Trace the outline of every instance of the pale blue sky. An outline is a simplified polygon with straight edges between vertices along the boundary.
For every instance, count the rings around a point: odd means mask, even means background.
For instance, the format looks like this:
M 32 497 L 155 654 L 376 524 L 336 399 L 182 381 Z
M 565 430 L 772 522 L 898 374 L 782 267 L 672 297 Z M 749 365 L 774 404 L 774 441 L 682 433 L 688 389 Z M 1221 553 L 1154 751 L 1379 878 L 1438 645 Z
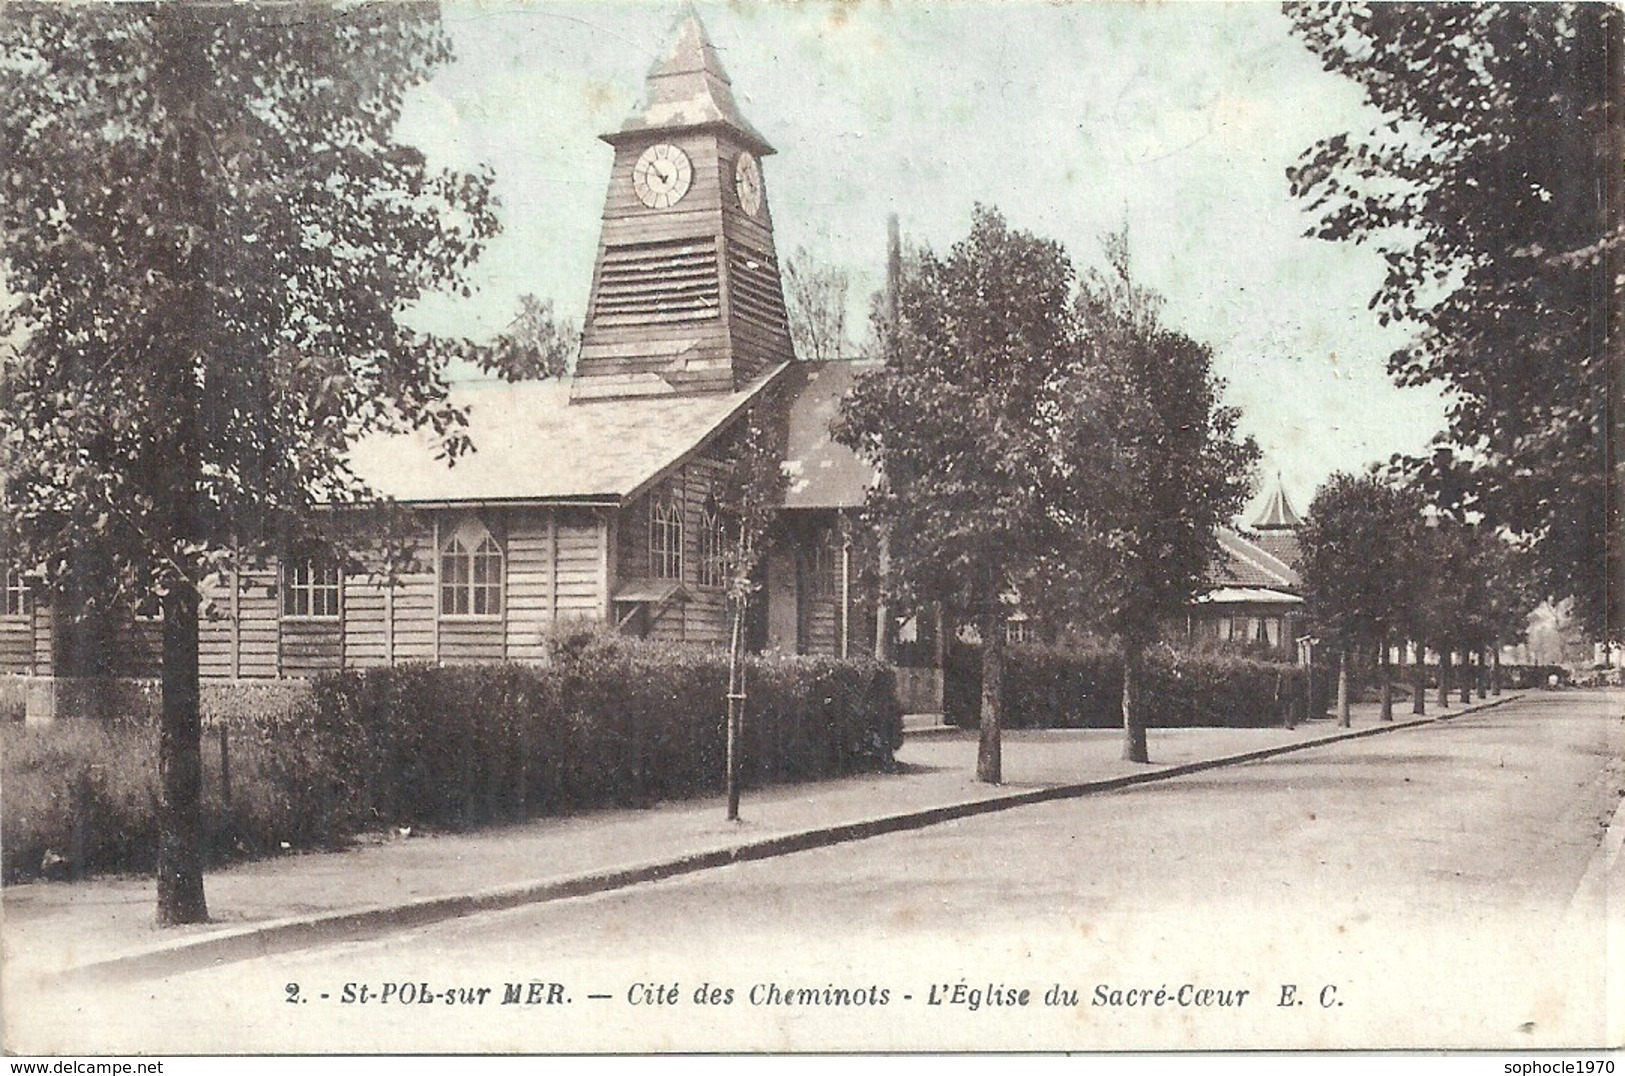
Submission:
M 1264 476 L 1279 469 L 1300 511 L 1325 475 L 1422 449 L 1442 424 L 1443 404 L 1436 392 L 1393 387 L 1383 363 L 1402 336 L 1379 328 L 1366 305 L 1383 272 L 1376 253 L 1301 237 L 1310 220 L 1288 192 L 1284 171 L 1320 135 L 1372 125 L 1354 86 L 1321 70 L 1273 4 L 748 3 L 698 5 L 746 115 L 780 152 L 763 163 L 781 257 L 800 248 L 853 274 L 851 330 L 861 338 L 868 294 L 881 283 L 887 214 L 896 212 L 906 238 L 943 249 L 967 232 L 975 202 L 996 205 L 1013 225 L 1064 242 L 1080 267 L 1098 259 L 1098 237 L 1127 223 L 1138 278 L 1167 297 L 1168 322 L 1213 346 L 1228 395 L 1265 451 Z M 424 325 L 483 337 L 502 328 L 525 291 L 552 299 L 561 313 L 580 320 L 587 299 L 612 151 L 596 135 L 617 128 L 641 97 L 644 74 L 664 49 L 675 3 L 450 3 L 445 15 L 459 59 L 410 102 L 403 133 L 443 164 L 494 168 L 504 230 L 476 270 L 477 296 L 428 302 L 415 316 Z

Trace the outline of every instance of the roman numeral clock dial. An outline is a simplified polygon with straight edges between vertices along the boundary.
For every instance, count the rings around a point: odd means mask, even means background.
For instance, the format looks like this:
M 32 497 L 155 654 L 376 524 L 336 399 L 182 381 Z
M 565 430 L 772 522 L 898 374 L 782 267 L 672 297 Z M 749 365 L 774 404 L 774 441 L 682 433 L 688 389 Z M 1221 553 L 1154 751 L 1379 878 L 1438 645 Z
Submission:
M 652 209 L 665 209 L 677 204 L 688 192 L 692 179 L 692 167 L 688 156 L 682 149 L 668 143 L 657 143 L 645 149 L 634 165 L 632 180 L 635 192 L 642 203 Z

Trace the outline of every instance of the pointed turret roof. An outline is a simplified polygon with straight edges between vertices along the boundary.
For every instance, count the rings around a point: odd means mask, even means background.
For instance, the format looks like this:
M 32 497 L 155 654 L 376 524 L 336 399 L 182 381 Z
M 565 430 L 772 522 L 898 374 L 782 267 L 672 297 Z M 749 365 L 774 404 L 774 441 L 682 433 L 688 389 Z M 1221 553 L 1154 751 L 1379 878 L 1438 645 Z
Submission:
M 1284 486 L 1278 472 L 1275 486 L 1258 517 L 1253 521 L 1253 528 L 1259 531 L 1276 531 L 1296 529 L 1303 521 L 1290 504 L 1285 493 Z
M 648 74 L 644 101 L 617 131 L 601 136 L 612 144 L 650 132 L 721 126 L 731 131 L 761 157 L 773 153 L 773 148 L 741 114 L 716 51 L 693 5 L 685 2 L 674 25 L 667 54 L 656 62 Z

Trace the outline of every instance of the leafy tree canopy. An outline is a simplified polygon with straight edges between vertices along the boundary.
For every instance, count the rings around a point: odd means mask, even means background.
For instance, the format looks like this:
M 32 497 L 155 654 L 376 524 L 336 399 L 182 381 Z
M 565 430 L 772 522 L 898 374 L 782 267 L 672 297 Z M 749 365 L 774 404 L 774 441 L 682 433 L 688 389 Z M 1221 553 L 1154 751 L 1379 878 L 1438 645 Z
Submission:
M 449 455 L 466 447 L 460 416 L 446 404 L 442 370 L 464 347 L 407 330 L 397 317 L 429 289 L 457 288 L 495 227 L 488 176 L 436 171 L 393 136 L 403 96 L 450 55 L 434 6 L 400 3 L 359 6 L 206 4 L 86 5 L 7 3 L 0 17 L 0 230 L 8 288 L 22 300 L 0 320 L 0 339 L 22 339 L 0 372 L 0 462 L 10 554 L 74 600 L 64 605 L 132 606 L 158 593 L 163 615 L 158 922 L 168 925 L 206 920 L 199 840 L 201 773 L 198 673 L 199 582 L 241 546 L 321 540 L 319 504 L 339 505 L 366 495 L 345 460 L 350 441 L 366 432 L 432 425 Z
M 1438 567 L 1426 558 L 1422 544 L 1423 504 L 1418 492 L 1373 474 L 1357 476 L 1337 472 L 1325 481 L 1314 497 L 1298 535 L 1302 553 L 1301 571 L 1306 601 L 1316 630 L 1344 647 L 1383 640 L 1390 631 L 1413 624 L 1426 610 L 1416 608 L 1422 578 Z
M 1061 393 L 1067 404 L 1056 411 L 1047 509 L 1068 540 L 1046 559 L 1041 579 L 1047 602 L 1076 621 L 1117 636 L 1128 649 L 1139 649 L 1155 638 L 1167 620 L 1179 616 L 1202 584 L 1217 552 L 1216 533 L 1243 507 L 1259 452 L 1253 440 L 1238 436 L 1239 411 L 1221 403 L 1223 384 L 1211 374 L 1211 349 L 1160 322 L 1160 299 L 1133 281 L 1126 235 L 1107 239 L 1107 270 L 1087 273 L 1075 298 L 1081 350 Z
M 1007 598 L 1035 563 L 1053 527 L 1040 506 L 1039 467 L 1047 455 L 1047 433 L 1039 411 L 1047 399 L 1056 410 L 1060 374 L 1074 357 L 1073 268 L 1059 244 L 1010 229 L 995 210 L 978 206 L 970 234 L 943 257 L 921 250 L 902 279 L 888 366 L 859 378 L 844 404 L 836 436 L 879 465 L 885 482 L 871 497 L 869 512 L 891 534 L 892 586 L 898 596 L 917 601 L 942 600 L 962 619 L 1001 618 Z
M 495 373 L 509 381 L 533 380 L 564 377 L 568 373 L 571 360 L 580 348 L 580 333 L 572 320 L 556 317 L 552 300 L 542 300 L 531 294 L 521 295 L 519 311 L 493 345 L 477 349 L 473 361 L 488 373 Z
M 365 431 L 431 424 L 452 454 L 464 447 L 459 416 L 445 404 L 441 372 L 461 345 L 413 332 L 396 319 L 427 290 L 465 287 L 464 274 L 495 230 L 489 176 L 436 171 L 393 135 L 403 96 L 450 56 L 433 6 L 71 5 L 13 3 L 0 12 L 0 206 L 8 287 L 22 299 L 0 324 L 0 336 L 22 340 L 0 377 L 0 465 L 7 476 L 8 536 L 23 562 L 62 586 L 95 567 L 84 594 L 118 592 L 128 602 L 205 573 L 228 545 L 308 534 L 313 503 L 354 501 L 363 492 L 347 470 L 345 448 Z
M 1620 387 L 1609 383 L 1610 333 L 1616 333 L 1618 275 L 1610 260 L 1621 244 L 1622 132 L 1608 112 L 1619 95 L 1622 13 L 1609 3 L 1288 4 L 1295 30 L 1328 69 L 1357 81 L 1383 119 L 1372 131 L 1339 133 L 1319 141 L 1288 174 L 1292 188 L 1320 217 L 1312 233 L 1326 239 L 1374 244 L 1385 254 L 1389 272 L 1371 304 L 1383 321 L 1413 325 L 1417 335 L 1388 362 L 1400 385 L 1440 383 L 1452 391 L 1447 442 L 1457 450 L 1429 461 L 1411 461 L 1449 511 L 1474 511 L 1533 540 L 1536 561 L 1553 596 L 1574 595 L 1578 614 L 1596 631 L 1618 626 L 1620 561 L 1608 538 L 1619 531 L 1617 487 L 1610 499 L 1609 422 L 1608 402 Z M 1612 556 L 1613 593 L 1604 579 Z

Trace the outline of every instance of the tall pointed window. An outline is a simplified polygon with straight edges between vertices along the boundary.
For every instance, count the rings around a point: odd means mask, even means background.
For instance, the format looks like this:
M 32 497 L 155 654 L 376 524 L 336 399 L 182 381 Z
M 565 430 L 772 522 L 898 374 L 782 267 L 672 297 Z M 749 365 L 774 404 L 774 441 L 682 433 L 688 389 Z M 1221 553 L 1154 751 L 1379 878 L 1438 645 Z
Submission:
M 3 590 L 0 590 L 0 615 L 9 616 L 22 616 L 27 614 L 28 610 L 26 585 L 20 572 L 9 568 L 2 568 L 0 572 L 0 583 L 3 583 Z
M 650 575 L 656 578 L 681 580 L 683 561 L 683 520 L 680 502 L 673 496 L 656 496 L 651 500 L 649 537 Z
M 702 511 L 700 537 L 700 559 L 697 582 L 700 586 L 721 588 L 727 585 L 726 558 L 727 541 L 724 517 L 720 510 L 709 506 Z
M 501 548 L 487 530 L 476 522 L 469 521 L 443 542 L 440 554 L 440 615 L 448 616 L 499 617 L 502 611 L 504 561 Z
M 310 559 L 285 560 L 282 565 L 282 616 L 289 617 L 332 619 L 339 617 L 340 603 L 340 574 L 337 566 Z

